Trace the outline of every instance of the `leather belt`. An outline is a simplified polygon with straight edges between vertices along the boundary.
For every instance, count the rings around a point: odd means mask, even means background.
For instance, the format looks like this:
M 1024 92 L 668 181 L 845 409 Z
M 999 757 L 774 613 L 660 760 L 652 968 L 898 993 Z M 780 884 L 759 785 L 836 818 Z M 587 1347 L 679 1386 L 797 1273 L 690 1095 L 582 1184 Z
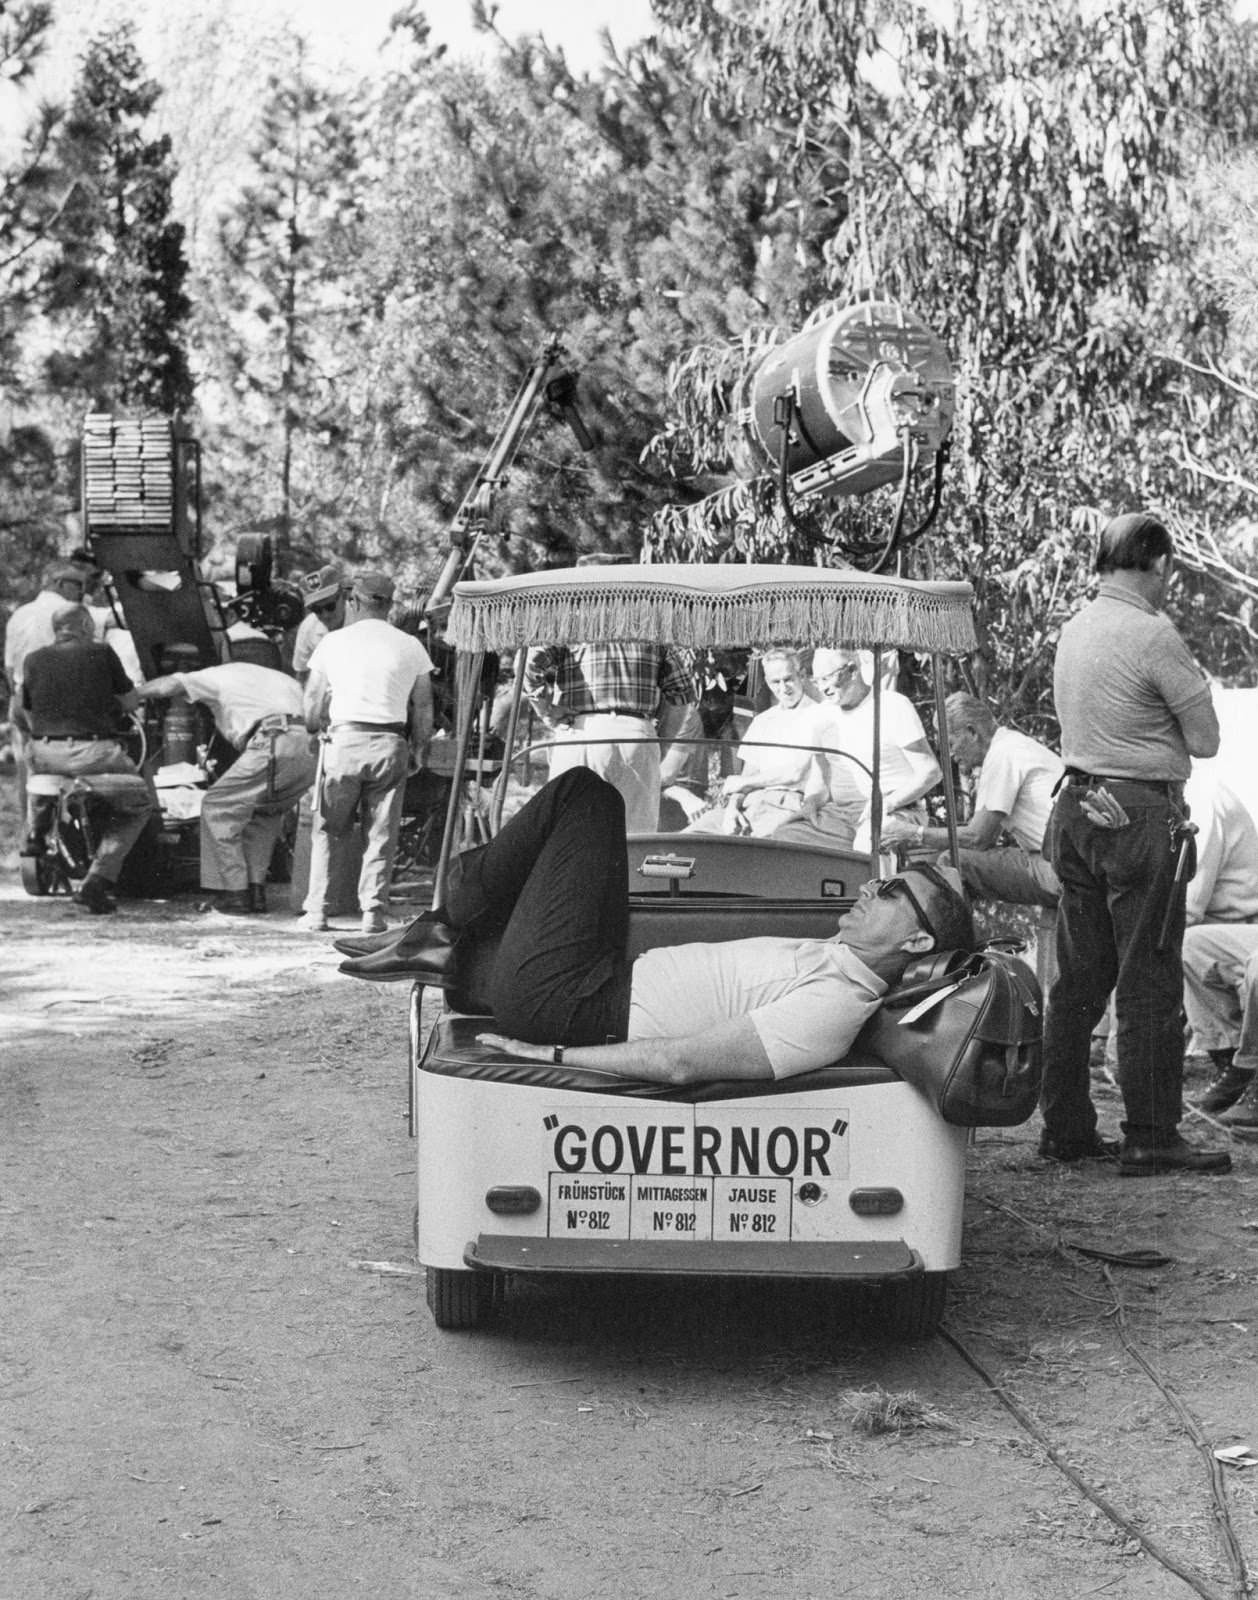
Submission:
M 260 732 L 278 732 L 290 727 L 305 727 L 304 718 L 294 715 L 274 714 L 260 719 L 248 729 L 240 745 L 241 750 Z
M 47 735 L 40 734 L 32 736 L 35 742 L 116 742 L 116 736 L 112 734 L 81 734 Z
M 621 716 L 642 720 L 649 718 L 650 713 L 631 708 L 616 707 L 600 708 L 579 715 L 587 715 Z
M 409 733 L 408 724 L 400 722 L 396 723 L 376 723 L 354 720 L 348 720 L 332 724 L 332 731 L 345 728 L 370 734 L 384 734 L 407 738 Z
M 1181 780 L 1158 780 L 1142 777 L 1119 775 L 1108 775 L 1091 773 L 1069 766 L 1065 770 L 1065 781 L 1074 784 L 1084 784 L 1089 785 L 1118 783 L 1141 786 L 1165 794 L 1182 789 L 1183 785 Z

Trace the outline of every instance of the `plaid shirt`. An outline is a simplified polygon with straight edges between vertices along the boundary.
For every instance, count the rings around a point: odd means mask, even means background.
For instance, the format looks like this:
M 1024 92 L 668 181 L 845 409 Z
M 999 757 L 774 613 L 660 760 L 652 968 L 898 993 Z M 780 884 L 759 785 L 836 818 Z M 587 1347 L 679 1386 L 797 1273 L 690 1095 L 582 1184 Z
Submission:
M 550 645 L 530 652 L 524 678 L 525 695 L 539 711 L 547 712 L 552 701 L 555 714 L 565 718 L 600 712 L 617 712 L 643 717 L 654 717 L 662 699 L 679 706 L 693 702 L 696 698 L 692 676 L 678 653 L 669 647 L 637 642 L 624 644 L 584 644 L 571 647 Z

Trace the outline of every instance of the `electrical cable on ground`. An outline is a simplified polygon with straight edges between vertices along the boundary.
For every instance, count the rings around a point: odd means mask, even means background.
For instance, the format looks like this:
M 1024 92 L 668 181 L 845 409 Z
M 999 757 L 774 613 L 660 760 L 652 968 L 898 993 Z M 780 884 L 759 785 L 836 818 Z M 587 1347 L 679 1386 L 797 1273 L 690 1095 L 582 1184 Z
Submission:
M 1041 1447 L 1054 1466 L 1129 1539 L 1136 1541 L 1147 1554 L 1193 1589 L 1204 1600 L 1230 1600 L 1204 1577 L 1182 1563 L 1150 1536 L 1144 1533 L 1071 1465 L 1051 1442 L 1039 1425 L 986 1369 L 958 1338 L 946 1329 L 940 1329 L 940 1335 L 972 1369 L 1029 1436 Z
M 1187 1435 L 1206 1461 L 1214 1515 L 1231 1572 L 1233 1600 L 1245 1600 L 1254 1593 L 1243 1553 L 1232 1523 L 1222 1469 L 1196 1417 L 1140 1350 L 1131 1333 L 1122 1296 L 1106 1262 L 1142 1267 L 1167 1264 L 1168 1259 L 1150 1250 L 1109 1253 L 1078 1246 L 1001 1202 L 980 1194 L 982 1202 L 1047 1241 L 1054 1252 L 1076 1267 L 1080 1256 L 1097 1259 L 1110 1292 L 1121 1341 L 1127 1351 L 1163 1395 L 1177 1415 Z M 1218 1594 L 1204 1582 L 1151 1544 L 1147 1537 L 1124 1519 L 1118 1522 L 1160 1561 L 1202 1594 Z M 1011 1400 L 952 1335 L 943 1334 L 1019 1420 L 1023 1420 Z M 1114 1516 L 1094 1491 L 1084 1486 L 1055 1455 L 1043 1439 L 1053 1461 L 1109 1516 Z
M 1231 1521 L 1222 1467 L 1196 1419 L 1172 1387 L 1149 1362 L 1132 1337 L 1122 1296 L 1108 1266 L 1102 1263 L 1101 1270 L 1114 1298 L 1120 1337 L 1127 1351 L 1161 1392 L 1175 1411 L 1185 1431 L 1199 1450 L 1206 1464 L 1211 1483 L 1215 1518 L 1226 1551 L 1234 1585 L 1239 1594 L 1247 1595 L 1252 1592 L 1244 1556 Z

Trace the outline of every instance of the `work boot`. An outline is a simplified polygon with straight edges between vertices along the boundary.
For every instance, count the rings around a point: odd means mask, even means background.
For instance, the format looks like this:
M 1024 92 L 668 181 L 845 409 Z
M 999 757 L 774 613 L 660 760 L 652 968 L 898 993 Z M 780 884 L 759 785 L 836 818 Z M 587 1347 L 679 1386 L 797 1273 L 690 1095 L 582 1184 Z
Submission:
M 265 914 L 268 910 L 265 887 L 262 883 L 249 883 L 247 892 L 250 911 L 257 914 Z
M 109 884 L 102 877 L 90 875 L 85 878 L 77 889 L 73 891 L 72 898 L 77 906 L 94 914 L 110 914 L 116 912 L 116 903 Z
M 1234 1064 L 1235 1051 L 1231 1049 L 1221 1049 L 1208 1052 L 1216 1070 L 1203 1095 L 1196 1103 L 1197 1109 L 1214 1116 L 1231 1108 L 1239 1101 L 1254 1078 L 1254 1069 L 1237 1068 Z
M 388 921 L 383 911 L 378 910 L 363 912 L 361 922 L 361 936 L 368 937 L 383 934 L 388 931 Z
M 1239 1138 L 1248 1139 L 1258 1138 L 1258 1077 L 1251 1071 L 1248 1085 L 1236 1103 L 1219 1118 L 1220 1123 Z
M 212 909 L 221 914 L 227 915 L 250 914 L 254 909 L 250 894 L 246 891 L 224 891 L 217 897 Z

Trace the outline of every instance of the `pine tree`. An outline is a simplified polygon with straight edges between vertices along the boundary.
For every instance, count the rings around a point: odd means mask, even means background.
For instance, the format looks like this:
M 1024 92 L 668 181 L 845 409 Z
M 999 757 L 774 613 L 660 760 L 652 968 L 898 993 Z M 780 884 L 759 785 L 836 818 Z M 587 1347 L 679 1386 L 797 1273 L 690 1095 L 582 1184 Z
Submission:
M 224 460 L 235 478 L 225 510 L 230 521 L 272 534 L 278 552 L 305 560 L 328 550 L 327 521 L 335 517 L 343 480 L 338 399 L 343 366 L 352 359 L 357 311 L 345 289 L 360 206 L 352 120 L 342 98 L 316 83 L 307 70 L 305 45 L 293 39 L 290 71 L 272 76 L 252 157 L 252 177 L 219 225 L 219 259 L 208 276 L 203 326 L 214 360 L 223 419 L 216 438 Z
M 103 407 L 152 409 L 171 415 L 192 405 L 193 389 L 184 339 L 189 310 L 182 226 L 171 219 L 171 186 L 174 173 L 169 138 L 151 136 L 151 118 L 161 90 L 145 73 L 130 24 L 120 26 L 94 40 L 86 51 L 67 117 L 56 140 L 55 155 L 70 192 L 52 231 L 57 251 L 43 278 L 47 311 L 61 339 L 61 350 L 48 362 L 49 380 L 58 388 L 76 390 Z
M 65 503 L 62 465 L 52 427 L 33 393 L 23 356 L 26 339 L 38 322 L 38 283 L 47 238 L 65 195 L 65 185 L 51 157 L 51 144 L 61 114 L 54 105 L 40 104 L 21 130 L 0 177 L 0 605 L 27 599 L 36 584 L 38 572 L 55 550 L 63 528 L 59 508 Z M 47 43 L 52 17 L 51 6 L 29 0 L 11 0 L 0 8 L 0 104 L 11 126 L 18 122 L 18 92 L 28 84 Z

